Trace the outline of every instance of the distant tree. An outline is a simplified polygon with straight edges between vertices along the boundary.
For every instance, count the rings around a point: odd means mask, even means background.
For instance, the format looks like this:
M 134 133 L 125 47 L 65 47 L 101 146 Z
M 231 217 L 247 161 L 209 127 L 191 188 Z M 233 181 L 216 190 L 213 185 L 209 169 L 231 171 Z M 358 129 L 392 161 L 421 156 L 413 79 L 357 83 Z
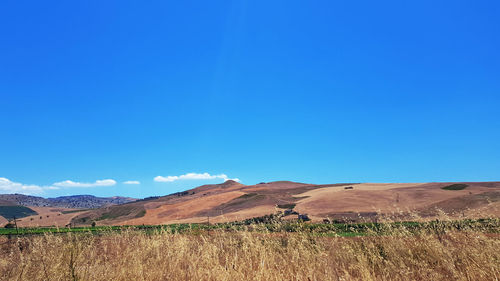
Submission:
M 91 225 L 93 227 L 97 226 L 96 225 L 96 222 L 94 220 Z

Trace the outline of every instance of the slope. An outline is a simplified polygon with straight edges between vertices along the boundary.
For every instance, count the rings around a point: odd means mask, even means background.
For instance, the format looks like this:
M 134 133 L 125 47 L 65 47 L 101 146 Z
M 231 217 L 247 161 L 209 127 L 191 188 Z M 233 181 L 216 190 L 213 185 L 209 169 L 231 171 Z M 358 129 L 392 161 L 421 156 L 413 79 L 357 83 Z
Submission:
M 371 183 L 318 185 L 285 181 L 245 185 L 231 181 L 220 184 L 206 185 L 165 196 L 146 199 L 120 205 L 112 206 L 86 212 L 74 218 L 72 222 L 78 224 L 89 224 L 93 221 L 105 225 L 121 225 L 160 224 L 194 222 L 221 222 L 241 220 L 265 215 L 291 209 L 302 214 L 308 214 L 313 220 L 320 221 L 327 218 L 336 219 L 361 220 L 373 219 L 380 214 L 404 214 L 408 216 L 412 213 L 431 218 L 437 214 L 439 209 L 452 215 L 457 215 L 481 211 L 481 216 L 488 215 L 500 216 L 498 209 L 500 188 L 500 182 L 458 183 Z M 462 186 L 458 189 L 454 186 L 449 188 L 453 184 Z

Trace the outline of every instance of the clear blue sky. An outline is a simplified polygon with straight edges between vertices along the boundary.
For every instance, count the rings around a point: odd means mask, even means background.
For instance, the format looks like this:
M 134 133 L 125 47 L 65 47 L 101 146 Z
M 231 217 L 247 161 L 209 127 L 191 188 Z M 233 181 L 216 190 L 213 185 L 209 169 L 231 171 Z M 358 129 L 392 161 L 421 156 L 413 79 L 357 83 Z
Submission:
M 239 178 L 245 184 L 277 180 L 289 180 L 314 183 L 372 182 L 481 181 L 500 180 L 500 4 L 496 1 L 136 1 L 1 1 L 0 11 L 0 178 L 4 178 L 1 193 L 23 189 L 41 191 L 42 196 L 77 194 L 145 196 L 166 194 L 207 183 L 222 182 L 222 177 L 210 180 L 181 179 L 169 182 L 153 181 L 155 177 L 179 176 L 190 172 Z M 117 183 L 91 187 L 79 185 L 107 179 Z M 130 179 L 141 184 L 122 184 Z

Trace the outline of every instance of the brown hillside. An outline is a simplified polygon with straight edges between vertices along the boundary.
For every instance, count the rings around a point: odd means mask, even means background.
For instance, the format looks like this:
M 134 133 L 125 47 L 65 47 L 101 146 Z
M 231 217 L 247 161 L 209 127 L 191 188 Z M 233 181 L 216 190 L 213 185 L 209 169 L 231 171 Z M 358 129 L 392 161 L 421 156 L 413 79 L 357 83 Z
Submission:
M 499 207 L 500 182 L 438 183 L 370 183 L 318 185 L 285 181 L 270 182 L 247 186 L 233 181 L 227 181 L 221 184 L 206 185 L 166 196 L 98 209 L 86 212 L 75 217 L 72 221 L 78 224 L 88 224 L 95 220 L 98 224 L 112 225 L 129 224 L 163 224 L 183 222 L 206 222 L 210 216 L 210 222 L 219 222 L 241 220 L 265 215 L 291 208 L 302 214 L 306 213 L 314 220 L 320 221 L 326 218 L 346 218 L 358 220 L 360 216 L 368 219 L 380 214 L 389 214 L 397 212 L 410 213 L 418 213 L 423 216 L 431 217 L 436 214 L 436 209 L 455 215 L 481 210 L 482 215 L 493 215 L 500 216 Z
M 22 218 L 17 220 L 18 226 L 23 227 L 33 227 L 50 226 L 63 227 L 69 224 L 72 219 L 83 211 L 79 209 L 62 208 L 52 207 L 29 207 L 38 213 L 37 215 L 30 216 Z
M 8 221 L 8 220 L 1 216 L 0 217 L 0 227 L 2 227 L 9 222 Z

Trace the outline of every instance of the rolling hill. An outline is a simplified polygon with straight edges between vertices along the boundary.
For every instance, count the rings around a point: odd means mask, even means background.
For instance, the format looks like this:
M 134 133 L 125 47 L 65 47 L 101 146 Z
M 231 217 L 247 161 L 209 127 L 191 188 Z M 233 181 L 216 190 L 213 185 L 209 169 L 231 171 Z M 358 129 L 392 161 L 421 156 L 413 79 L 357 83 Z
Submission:
M 9 205 L 5 206 L 0 206 L 0 216 L 8 220 L 11 220 L 15 218 L 20 218 L 32 215 L 36 215 L 38 213 L 37 212 L 27 207 L 23 206 L 18 206 Z
M 114 196 L 116 197 L 98 197 L 90 195 L 82 195 L 64 196 L 52 198 L 48 198 L 19 194 L 0 194 L 0 205 L 8 204 L 12 204 L 30 207 L 50 207 L 73 208 L 83 208 L 87 209 L 104 207 L 104 206 L 120 204 L 131 202 L 137 200 L 133 198 Z
M 109 206 L 81 213 L 72 219 L 73 224 L 82 225 L 89 224 L 94 221 L 103 225 L 128 225 L 182 223 L 191 222 L 219 222 L 236 221 L 273 214 L 292 208 L 294 213 L 306 214 L 314 221 L 321 221 L 325 219 L 354 221 L 375 219 L 379 214 L 396 214 L 410 219 L 415 213 L 425 218 L 431 218 L 443 211 L 451 216 L 500 216 L 500 182 L 429 183 L 371 183 L 327 184 L 320 185 L 283 181 L 246 185 L 229 180 L 221 184 L 206 185 L 161 197 L 154 197 L 118 205 Z M 298 214 L 293 214 L 283 218 L 296 219 Z
M 97 197 L 90 195 L 83 195 L 65 196 L 53 198 L 47 198 L 18 194 L 0 194 L 0 226 L 4 225 L 15 217 L 18 221 L 18 226 L 63 226 L 69 223 L 73 217 L 77 216 L 80 213 L 92 209 L 135 201 L 136 199 L 124 197 Z

